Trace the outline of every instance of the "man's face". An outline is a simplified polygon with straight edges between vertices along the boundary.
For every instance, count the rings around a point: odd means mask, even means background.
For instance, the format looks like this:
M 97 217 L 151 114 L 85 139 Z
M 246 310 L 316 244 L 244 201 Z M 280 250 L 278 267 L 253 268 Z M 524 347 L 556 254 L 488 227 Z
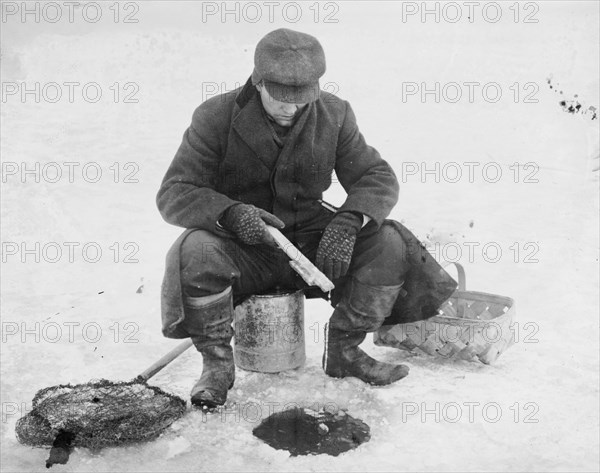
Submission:
M 302 110 L 307 104 L 305 103 L 287 103 L 278 101 L 271 97 L 266 88 L 263 84 L 257 84 L 257 88 L 260 94 L 263 106 L 268 115 L 278 124 L 285 127 L 292 126 L 295 120 Z

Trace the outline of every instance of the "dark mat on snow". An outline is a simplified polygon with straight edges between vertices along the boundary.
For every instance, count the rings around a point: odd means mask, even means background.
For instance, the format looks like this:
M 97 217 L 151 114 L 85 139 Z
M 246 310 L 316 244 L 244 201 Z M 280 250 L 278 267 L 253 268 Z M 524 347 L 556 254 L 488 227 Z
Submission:
M 325 454 L 336 456 L 344 452 L 354 449 L 371 438 L 369 426 L 359 419 L 354 418 L 340 410 L 336 414 L 325 411 L 315 411 L 304 408 L 295 408 L 274 414 L 267 418 L 253 430 L 253 434 L 275 449 L 281 449 L 289 451 L 292 456 L 314 454 Z

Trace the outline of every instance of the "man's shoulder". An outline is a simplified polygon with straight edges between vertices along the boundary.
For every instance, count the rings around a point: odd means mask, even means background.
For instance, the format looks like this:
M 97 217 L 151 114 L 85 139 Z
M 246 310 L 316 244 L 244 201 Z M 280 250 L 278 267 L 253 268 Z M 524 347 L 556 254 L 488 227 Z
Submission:
M 195 110 L 193 114 L 193 123 L 204 122 L 208 119 L 214 123 L 227 122 L 231 119 L 236 104 L 236 100 L 242 88 L 240 88 L 221 94 L 216 95 L 202 102 Z
M 351 108 L 349 102 L 332 93 L 321 90 L 318 102 L 319 112 L 320 115 L 336 125 L 337 127 L 341 127 L 347 119 Z M 350 116 L 352 116 L 352 112 L 350 112 Z
M 320 98 L 319 102 L 325 107 L 330 109 L 333 111 L 345 112 L 348 105 L 349 105 L 347 101 L 332 93 L 322 90 L 320 92 Z

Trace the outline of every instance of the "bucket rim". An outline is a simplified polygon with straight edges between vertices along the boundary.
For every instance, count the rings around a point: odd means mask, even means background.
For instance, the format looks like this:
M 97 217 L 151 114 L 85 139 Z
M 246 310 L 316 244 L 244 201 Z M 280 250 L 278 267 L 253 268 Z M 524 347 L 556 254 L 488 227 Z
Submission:
M 258 298 L 275 298 L 287 296 L 291 296 L 301 294 L 303 294 L 303 289 L 281 289 L 279 290 L 270 291 L 268 292 L 259 294 L 255 294 L 250 297 Z

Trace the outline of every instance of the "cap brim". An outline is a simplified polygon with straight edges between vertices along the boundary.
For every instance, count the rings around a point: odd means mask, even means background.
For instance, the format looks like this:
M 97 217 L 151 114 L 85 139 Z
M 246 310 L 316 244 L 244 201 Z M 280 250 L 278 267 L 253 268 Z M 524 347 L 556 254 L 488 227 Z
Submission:
M 318 100 L 320 95 L 320 87 L 318 81 L 312 84 L 300 86 L 296 86 L 286 85 L 264 80 L 264 84 L 270 96 L 277 101 L 288 103 L 308 103 Z

